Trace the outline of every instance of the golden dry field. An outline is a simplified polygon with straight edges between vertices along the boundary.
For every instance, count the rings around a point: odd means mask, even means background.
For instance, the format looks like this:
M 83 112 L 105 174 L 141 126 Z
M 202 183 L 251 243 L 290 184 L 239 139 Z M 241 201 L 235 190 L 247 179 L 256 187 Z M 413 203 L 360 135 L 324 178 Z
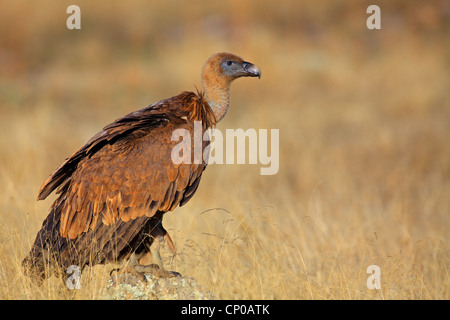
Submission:
M 69 290 L 54 276 L 38 287 L 22 274 L 21 262 L 29 250 L 55 196 L 36 202 L 39 185 L 69 156 L 108 123 L 128 113 L 186 90 L 201 88 L 200 75 L 202 65 L 211 54 L 223 51 L 233 52 L 261 67 L 262 79 L 239 79 L 232 85 L 231 110 L 217 128 L 279 129 L 279 172 L 273 176 L 260 175 L 260 165 L 211 165 L 205 172 L 196 195 L 188 204 L 165 215 L 164 225 L 173 238 L 178 253 L 173 259 L 167 247 L 162 250 L 169 268 L 194 278 L 219 299 L 450 299 L 450 41 L 450 8 L 445 1 L 381 1 L 381 30 L 369 30 L 366 26 L 368 1 L 173 1 L 0 1 L 0 299 L 97 299 L 109 276 L 108 265 L 85 269 L 79 290 Z M 81 9 L 81 30 L 68 30 L 66 7 L 76 3 Z M 381 273 L 381 289 L 367 288 L 368 266 L 377 265 Z

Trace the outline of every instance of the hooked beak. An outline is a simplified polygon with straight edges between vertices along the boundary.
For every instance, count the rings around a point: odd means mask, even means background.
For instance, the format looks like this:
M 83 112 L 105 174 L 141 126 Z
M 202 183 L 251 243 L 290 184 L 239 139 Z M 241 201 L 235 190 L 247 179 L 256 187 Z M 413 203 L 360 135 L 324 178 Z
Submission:
M 256 77 L 260 78 L 261 76 L 261 72 L 259 68 L 255 65 L 251 63 L 247 62 L 244 61 L 242 64 L 244 71 L 243 77 L 244 76 Z

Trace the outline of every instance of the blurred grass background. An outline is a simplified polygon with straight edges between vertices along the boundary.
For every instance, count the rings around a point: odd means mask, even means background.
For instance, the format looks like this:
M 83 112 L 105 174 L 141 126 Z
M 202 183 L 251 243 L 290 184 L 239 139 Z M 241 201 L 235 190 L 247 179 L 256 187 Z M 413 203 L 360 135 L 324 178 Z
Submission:
M 179 254 L 172 259 L 165 249 L 167 265 L 185 275 L 194 277 L 219 298 L 232 299 L 449 299 L 449 235 L 450 155 L 449 26 L 450 6 L 444 1 L 380 1 L 382 30 L 366 29 L 368 1 L 166 1 L 8 1 L 0 3 L 0 299 L 97 299 L 109 270 L 101 265 L 83 273 L 82 290 L 71 292 L 53 278 L 37 288 L 21 274 L 20 263 L 28 251 L 54 197 L 37 203 L 37 191 L 46 177 L 102 127 L 122 115 L 187 90 L 200 88 L 200 67 L 212 53 L 223 51 L 234 52 L 262 69 L 262 80 L 242 79 L 233 83 L 231 110 L 217 128 L 280 128 L 280 169 L 276 176 L 261 176 L 257 165 L 214 165 L 207 169 L 195 197 L 184 207 L 166 215 L 165 224 L 175 242 Z M 81 30 L 66 29 L 67 7 L 73 3 L 81 7 Z M 368 290 L 366 267 L 375 264 L 381 268 L 381 290 Z

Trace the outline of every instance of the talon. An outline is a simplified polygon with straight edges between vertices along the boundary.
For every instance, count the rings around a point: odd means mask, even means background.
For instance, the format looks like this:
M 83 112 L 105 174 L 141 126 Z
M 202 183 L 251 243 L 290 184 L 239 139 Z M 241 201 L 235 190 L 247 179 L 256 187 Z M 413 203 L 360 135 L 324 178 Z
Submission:
M 169 274 L 170 272 L 173 276 L 174 277 L 181 277 L 183 276 L 179 273 L 174 271 L 169 271 Z
M 156 275 L 161 278 L 170 278 L 177 277 L 181 277 L 183 276 L 179 273 L 174 271 L 161 270 L 158 270 L 155 275 Z

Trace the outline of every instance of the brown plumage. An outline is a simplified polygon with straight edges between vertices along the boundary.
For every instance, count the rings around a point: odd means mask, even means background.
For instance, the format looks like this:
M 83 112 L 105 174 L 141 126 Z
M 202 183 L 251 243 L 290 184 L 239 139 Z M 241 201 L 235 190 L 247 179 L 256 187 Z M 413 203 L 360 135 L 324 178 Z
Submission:
M 172 141 L 172 133 L 177 129 L 185 129 L 189 131 L 194 146 L 194 121 L 202 121 L 203 132 L 212 127 L 224 116 L 229 107 L 229 89 L 231 81 L 242 76 L 261 76 L 257 67 L 232 54 L 220 53 L 210 57 L 203 68 L 202 75 L 203 92 L 185 92 L 129 114 L 109 124 L 69 158 L 44 182 L 39 191 L 38 200 L 42 200 L 55 190 L 59 194 L 42 226 L 30 251 L 23 263 L 26 273 L 33 277 L 44 278 L 49 275 L 49 270 L 60 272 L 65 270 L 71 265 L 84 266 L 112 262 L 129 261 L 122 271 L 135 273 L 154 272 L 161 276 L 173 276 L 177 273 L 165 271 L 159 253 L 160 244 L 165 239 L 174 250 L 172 241 L 162 226 L 163 214 L 187 203 L 197 190 L 206 163 L 195 164 L 191 147 L 191 163 L 175 164 L 171 158 L 172 150 L 180 141 Z M 139 263 L 140 259 L 151 252 L 154 264 L 142 267 Z M 209 142 L 203 142 L 203 150 Z

